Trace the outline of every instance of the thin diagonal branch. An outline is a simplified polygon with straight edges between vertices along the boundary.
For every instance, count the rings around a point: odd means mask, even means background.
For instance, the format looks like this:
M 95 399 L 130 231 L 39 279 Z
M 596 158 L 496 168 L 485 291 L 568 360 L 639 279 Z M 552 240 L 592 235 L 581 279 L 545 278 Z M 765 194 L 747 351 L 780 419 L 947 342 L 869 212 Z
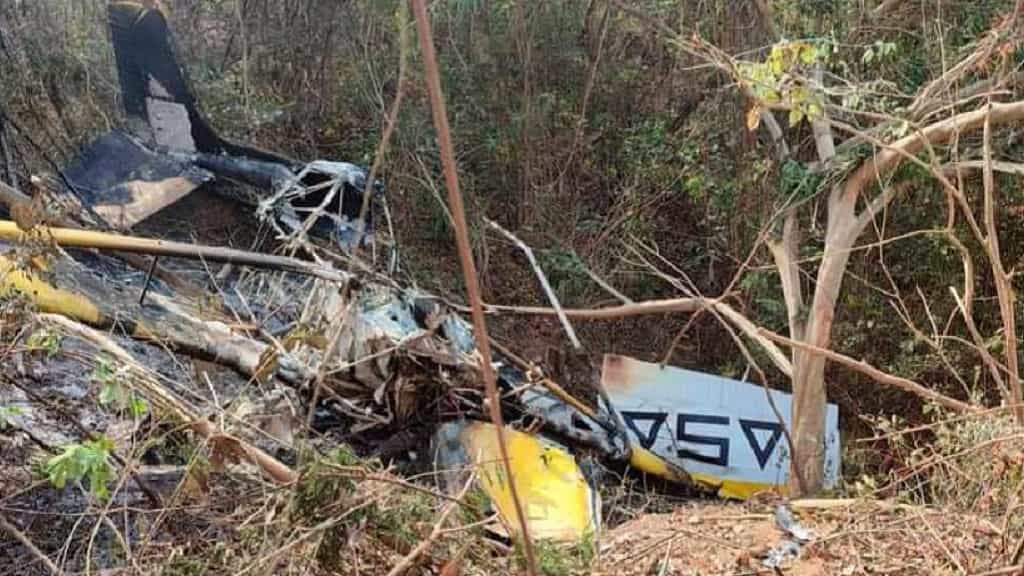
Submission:
M 493 229 L 497 231 L 514 244 L 524 253 L 532 267 L 548 299 L 555 311 L 570 341 L 575 349 L 580 350 L 582 346 L 573 327 L 566 316 L 559 300 L 555 294 L 545 274 L 538 263 L 531 248 L 516 236 L 492 220 L 485 218 L 485 222 Z
M 518 491 L 509 457 L 495 374 L 487 331 L 477 270 L 472 254 L 464 205 L 459 185 L 452 142 L 429 18 L 424 0 L 412 0 L 424 65 L 433 118 L 437 133 L 440 152 L 455 232 L 455 236 L 468 297 L 471 307 L 475 338 L 481 358 L 481 370 L 484 381 L 491 419 L 496 429 L 496 434 L 514 506 L 520 526 L 528 573 L 532 576 L 537 574 L 535 557 L 524 510 Z
M 957 411 L 971 413 L 979 411 L 979 407 L 947 396 L 911 380 L 886 373 L 866 363 L 833 351 L 802 342 L 795 341 L 765 329 L 760 329 L 761 334 L 767 338 L 776 342 L 803 350 L 809 354 L 822 356 L 833 362 L 862 373 L 880 383 L 898 388 L 914 394 L 943 406 Z
M 29 550 L 31 554 L 42 562 L 49 572 L 55 576 L 63 576 L 64 572 L 47 556 L 22 532 L 0 515 L 0 529 L 18 541 Z

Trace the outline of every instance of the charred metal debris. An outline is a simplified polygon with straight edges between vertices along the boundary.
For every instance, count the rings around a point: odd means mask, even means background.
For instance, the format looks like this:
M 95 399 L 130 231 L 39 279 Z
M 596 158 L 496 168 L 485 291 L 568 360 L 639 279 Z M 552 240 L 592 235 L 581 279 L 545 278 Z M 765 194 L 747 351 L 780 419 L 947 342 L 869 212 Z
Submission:
M 356 164 L 325 160 L 301 162 L 222 139 L 203 117 L 177 57 L 165 17 L 159 10 L 131 2 L 109 3 L 110 30 L 129 128 L 99 136 L 55 179 L 37 179 L 36 195 L 66 207 L 63 218 L 0 223 L 0 238 L 13 244 L 60 245 L 71 252 L 54 251 L 41 268 L 11 251 L 0 254 L 0 297 L 27 293 L 40 310 L 139 340 L 157 341 L 173 350 L 212 359 L 291 401 L 293 421 L 367 445 L 374 454 L 415 466 L 474 471 L 510 533 L 519 526 L 498 461 L 494 430 L 486 421 L 478 353 L 470 324 L 438 297 L 404 286 L 369 265 L 339 271 L 331 263 L 351 263 L 359 247 L 373 246 L 376 209 L 385 202 L 385 187 Z M 579 539 L 600 526 L 599 463 L 637 470 L 689 488 L 717 490 L 719 495 L 743 498 L 756 491 L 785 484 L 789 461 L 780 441 L 782 424 L 770 420 L 760 387 L 647 365 L 616 356 L 607 356 L 596 408 L 572 396 L 535 366 L 507 351 L 494 356 L 518 491 L 525 495 L 530 532 L 558 539 Z M 284 256 L 121 235 L 203 188 L 250 206 L 243 212 L 272 227 Z M 185 392 L 164 389 L 164 400 L 209 433 L 201 412 L 175 399 Z M 210 294 L 211 263 L 271 268 L 271 273 L 225 267 L 216 273 L 216 294 Z M 686 426 L 733 426 L 723 437 L 687 433 Z M 3 203 L 31 207 L 39 203 L 1 186 Z M 258 459 L 278 480 L 292 477 L 272 457 Z M 157 265 L 156 256 L 187 258 L 192 264 Z M 294 434 L 277 426 L 277 445 L 290 446 Z M 110 251 L 132 264 L 134 271 L 112 262 Z M 838 454 L 838 434 L 829 439 L 829 450 Z M 747 442 L 750 454 L 727 448 Z M 445 484 L 462 486 L 461 475 Z M 336 250 L 346 256 L 322 259 Z M 786 412 L 787 397 L 776 398 Z

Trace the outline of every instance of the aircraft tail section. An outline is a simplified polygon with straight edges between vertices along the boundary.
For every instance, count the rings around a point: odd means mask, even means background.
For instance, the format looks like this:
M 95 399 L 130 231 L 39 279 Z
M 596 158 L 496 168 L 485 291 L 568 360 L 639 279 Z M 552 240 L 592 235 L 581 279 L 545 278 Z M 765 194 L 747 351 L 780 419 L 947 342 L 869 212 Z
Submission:
M 173 151 L 224 154 L 291 165 L 294 161 L 276 154 L 232 143 L 220 137 L 202 115 L 186 74 L 180 63 L 177 50 L 164 13 L 156 2 L 116 1 L 108 3 L 109 24 L 124 106 L 129 119 L 131 131 L 142 140 Z
M 124 108 L 137 135 L 160 146 L 187 152 L 221 153 L 225 150 L 220 139 L 199 112 L 195 98 L 180 67 L 166 19 L 159 7 L 138 2 L 111 2 L 108 6 L 109 23 L 122 94 Z

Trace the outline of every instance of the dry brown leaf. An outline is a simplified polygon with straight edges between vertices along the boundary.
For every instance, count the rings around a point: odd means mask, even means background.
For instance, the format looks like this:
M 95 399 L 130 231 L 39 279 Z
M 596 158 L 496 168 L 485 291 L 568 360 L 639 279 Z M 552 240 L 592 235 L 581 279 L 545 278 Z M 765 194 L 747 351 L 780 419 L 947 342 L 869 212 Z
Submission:
M 746 123 L 748 130 L 752 132 L 756 130 L 760 124 L 762 113 L 762 107 L 758 104 L 754 104 L 747 113 L 746 118 Z

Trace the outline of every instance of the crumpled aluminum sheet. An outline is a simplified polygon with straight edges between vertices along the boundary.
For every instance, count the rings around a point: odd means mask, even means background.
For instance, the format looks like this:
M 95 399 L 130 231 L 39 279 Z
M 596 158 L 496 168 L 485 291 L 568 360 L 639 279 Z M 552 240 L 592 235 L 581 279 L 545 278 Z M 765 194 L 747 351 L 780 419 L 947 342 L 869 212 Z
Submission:
M 338 354 L 330 368 L 347 367 L 344 379 L 375 390 L 393 379 L 398 359 L 403 356 L 429 360 L 434 363 L 457 370 L 475 371 L 480 359 L 475 343 L 472 326 L 459 315 L 450 311 L 437 299 L 424 293 L 379 287 L 364 287 L 357 292 L 352 302 L 343 302 L 339 297 L 324 308 L 343 311 L 344 318 L 342 331 L 338 338 Z M 613 437 L 597 423 L 592 421 L 552 395 L 540 385 L 524 387 L 529 381 L 525 373 L 496 355 L 494 360 L 500 386 L 505 390 L 519 389 L 517 408 L 524 413 L 542 420 L 552 429 L 568 439 L 587 443 L 612 456 L 622 457 L 626 452 L 623 440 Z
M 801 555 L 803 545 L 813 540 L 815 536 L 811 530 L 799 524 L 788 507 L 781 505 L 776 508 L 774 516 L 775 524 L 777 528 L 787 534 L 788 538 L 784 539 L 769 551 L 762 563 L 765 567 L 778 570 L 799 559 Z

